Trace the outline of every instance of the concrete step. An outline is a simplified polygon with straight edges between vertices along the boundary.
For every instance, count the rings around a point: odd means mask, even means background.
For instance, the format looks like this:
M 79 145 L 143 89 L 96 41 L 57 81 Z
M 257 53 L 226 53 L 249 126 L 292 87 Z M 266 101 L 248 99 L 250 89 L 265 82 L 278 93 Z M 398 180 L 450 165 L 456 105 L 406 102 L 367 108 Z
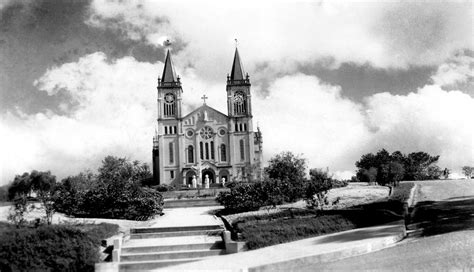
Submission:
M 215 241 L 217 242 L 197 243 L 166 245 L 161 245 L 147 246 L 123 247 L 121 251 L 122 254 L 135 253 L 154 253 L 174 251 L 178 251 L 201 250 L 206 250 L 225 249 L 225 244 L 221 241 Z
M 207 249 L 208 250 L 197 250 L 177 251 L 173 251 L 153 253 L 133 253 L 121 254 L 120 258 L 121 262 L 128 262 L 147 261 L 162 260 L 183 259 L 198 258 L 202 258 L 212 256 L 222 255 L 226 253 L 224 249 L 215 249 L 211 250 Z
M 119 266 L 119 271 L 122 272 L 130 272 L 145 271 L 167 267 L 175 265 L 202 260 L 202 258 L 191 258 L 189 259 L 183 259 L 165 260 L 157 261 L 135 262 L 121 262 Z
M 171 232 L 188 231 L 209 230 L 219 230 L 223 229 L 223 226 L 215 224 L 216 225 L 207 225 L 187 226 L 165 227 L 152 227 L 136 228 L 132 228 L 130 231 L 131 234 L 148 233 L 156 233 Z
M 145 239 L 156 238 L 171 237 L 190 236 L 205 235 L 209 235 L 218 236 L 222 233 L 223 229 L 211 229 L 209 230 L 203 230 L 185 231 L 169 232 L 147 233 L 131 233 L 130 235 L 130 239 Z

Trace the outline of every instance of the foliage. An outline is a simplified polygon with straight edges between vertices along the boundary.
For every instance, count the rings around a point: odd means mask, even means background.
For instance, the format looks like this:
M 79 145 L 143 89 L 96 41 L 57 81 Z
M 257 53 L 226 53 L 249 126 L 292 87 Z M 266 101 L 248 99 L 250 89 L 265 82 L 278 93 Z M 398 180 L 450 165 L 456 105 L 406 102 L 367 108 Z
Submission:
M 318 208 L 322 210 L 324 206 L 328 204 L 327 194 L 329 190 L 333 187 L 333 180 L 329 173 L 320 169 L 310 169 L 310 179 L 307 183 L 305 189 L 305 194 L 304 198 L 309 208 L 313 209 Z
M 318 212 L 310 210 L 296 210 L 294 211 L 283 211 L 277 214 L 263 215 L 256 217 L 249 217 L 238 221 L 232 224 L 233 230 L 241 233 L 241 240 L 246 241 L 248 249 L 254 249 L 310 237 L 337 232 L 360 227 L 365 227 L 389 222 L 395 219 L 393 215 L 381 213 L 376 211 L 366 211 L 362 210 L 356 211 L 330 211 Z
M 407 155 L 404 154 L 399 151 L 396 151 L 391 154 L 383 148 L 375 154 L 369 153 L 362 156 L 360 160 L 356 162 L 356 167 L 358 167 L 357 177 L 360 181 L 365 182 L 373 183 L 374 181 L 381 185 L 391 184 L 396 185 L 402 180 L 415 180 L 438 179 L 443 173 L 438 166 L 434 165 L 438 160 L 440 156 L 432 156 L 424 152 L 413 152 Z
M 468 179 L 472 177 L 474 172 L 474 167 L 472 166 L 463 166 L 462 169 L 463 174 L 468 178 Z
M 73 227 L 57 225 L 49 225 L 36 228 L 30 228 L 10 229 L 0 234 L 0 267 L 4 271 L 94 271 L 94 265 L 98 260 L 98 250 L 99 240 L 95 240 L 86 233 Z
M 32 209 L 32 206 L 28 205 L 28 200 L 26 195 L 17 195 L 13 201 L 13 205 L 10 209 L 9 215 L 8 215 L 7 219 L 11 222 L 18 228 L 22 226 L 27 222 L 25 218 L 26 213 Z
M 350 183 L 348 182 L 353 182 L 350 180 L 344 180 L 332 179 L 331 185 L 332 183 L 332 188 L 338 188 L 345 187 Z
M 65 178 L 58 187 L 55 202 L 55 207 L 57 210 L 73 216 L 123 219 L 136 220 L 146 220 L 157 214 L 161 214 L 163 203 L 163 196 L 155 190 L 143 187 L 141 187 L 141 180 L 149 175 L 151 175 L 147 166 L 136 161 L 130 163 L 127 159 L 108 156 L 103 161 L 96 177 L 87 173 L 82 173 L 77 176 Z
M 36 193 L 36 197 L 42 204 L 45 210 L 45 219 L 48 224 L 51 224 L 52 217 L 55 211 L 54 204 L 54 197 L 56 186 L 56 177 L 52 175 L 49 171 L 45 172 L 41 172 L 34 170 L 30 173 L 25 173 L 22 175 L 17 175 L 9 188 L 8 193 L 9 199 L 14 201 L 14 210 L 12 211 L 10 219 L 16 224 L 22 222 L 21 218 L 27 210 L 28 206 L 27 197 L 32 192 Z
M 174 187 L 170 185 L 165 184 L 162 184 L 158 185 L 154 187 L 158 192 L 162 192 L 173 191 L 174 189 Z
M 285 202 L 293 202 L 303 197 L 304 193 L 305 182 L 306 160 L 288 151 L 276 155 L 269 160 L 269 165 L 264 170 L 267 176 L 271 179 L 280 181 L 279 185 L 284 197 Z
M 5 202 L 9 200 L 8 197 L 8 188 L 11 186 L 8 184 L 6 185 L 0 186 L 0 202 Z

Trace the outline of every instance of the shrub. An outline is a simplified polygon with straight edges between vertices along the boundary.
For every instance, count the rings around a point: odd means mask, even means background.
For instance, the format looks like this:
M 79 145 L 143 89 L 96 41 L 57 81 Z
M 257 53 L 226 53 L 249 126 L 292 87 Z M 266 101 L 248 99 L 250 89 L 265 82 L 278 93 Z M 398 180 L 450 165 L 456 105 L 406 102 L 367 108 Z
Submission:
M 95 240 L 86 233 L 69 226 L 48 225 L 34 229 L 30 228 L 10 229 L 0 234 L 0 267 L 1 271 L 94 271 L 94 263 L 98 261 L 98 250 L 99 240 Z
M 155 188 L 156 191 L 161 192 L 173 191 L 175 189 L 172 186 L 164 184 L 159 184 L 161 185 L 157 185 Z
M 237 184 L 232 186 L 231 190 L 226 192 L 220 192 L 216 199 L 217 202 L 224 206 L 227 210 L 235 212 L 241 212 L 257 210 L 265 204 L 263 200 L 265 193 L 264 191 L 260 190 L 261 187 L 259 183 L 252 184 L 244 183 L 241 184 Z
M 337 188 L 346 187 L 349 183 L 350 180 L 341 180 L 333 179 L 331 183 L 332 184 L 332 188 Z
M 324 206 L 328 204 L 327 195 L 328 191 L 332 188 L 333 183 L 333 179 L 330 177 L 328 172 L 320 169 L 310 169 L 310 180 L 307 182 L 305 190 L 305 200 L 309 208 L 316 208 L 323 209 Z

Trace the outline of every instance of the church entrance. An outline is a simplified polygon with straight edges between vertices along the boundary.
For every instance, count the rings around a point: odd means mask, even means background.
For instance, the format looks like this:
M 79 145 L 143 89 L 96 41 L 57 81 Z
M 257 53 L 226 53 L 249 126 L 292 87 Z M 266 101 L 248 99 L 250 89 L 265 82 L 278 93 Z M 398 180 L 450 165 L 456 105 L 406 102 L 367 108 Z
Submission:
M 192 171 L 188 171 L 186 175 L 186 184 L 189 188 L 190 187 L 192 186 L 192 182 L 193 176 L 196 176 L 197 179 L 196 173 L 195 172 L 191 170 Z
M 203 186 L 206 178 L 206 174 L 209 179 L 209 184 L 211 184 L 215 183 L 215 174 L 213 170 L 211 169 L 206 169 L 202 171 L 202 177 Z

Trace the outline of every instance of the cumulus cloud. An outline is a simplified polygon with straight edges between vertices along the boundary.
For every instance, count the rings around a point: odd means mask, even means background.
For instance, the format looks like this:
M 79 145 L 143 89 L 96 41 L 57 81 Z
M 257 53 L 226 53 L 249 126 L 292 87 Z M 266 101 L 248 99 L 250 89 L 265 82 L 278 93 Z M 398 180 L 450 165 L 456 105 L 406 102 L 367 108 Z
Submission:
M 472 82 L 474 78 L 474 57 L 467 55 L 461 54 L 452 58 L 447 62 L 439 66 L 437 71 L 432 77 L 434 84 L 441 86 L 454 86 L 458 84 L 464 84 L 462 83 Z
M 222 74 L 221 63 L 228 61 L 233 47 L 234 38 L 238 38 L 246 56 L 248 68 L 254 75 L 259 75 L 258 71 L 262 64 L 270 64 L 268 71 L 294 73 L 299 65 L 322 62 L 333 68 L 344 62 L 352 62 L 360 64 L 369 63 L 375 67 L 386 68 L 405 68 L 411 65 L 437 65 L 443 62 L 455 49 L 472 47 L 471 35 L 472 9 L 469 2 L 421 3 L 379 3 L 328 1 L 317 2 L 260 1 L 232 3 L 225 1 L 179 1 L 175 2 L 139 1 L 109 1 L 97 0 L 92 3 L 92 15 L 90 21 L 94 26 L 117 27 L 124 30 L 128 38 L 144 40 L 152 44 L 161 45 L 165 37 L 175 39 L 186 45 L 176 58 L 184 65 L 192 65 L 200 75 L 215 76 Z
M 446 91 L 435 85 L 428 85 L 409 95 L 397 95 L 381 93 L 368 97 L 364 105 L 354 102 L 342 96 L 340 87 L 327 84 L 313 76 L 296 73 L 271 81 L 269 96 L 253 96 L 254 110 L 254 123 L 260 125 L 264 138 L 264 158 L 268 159 L 276 153 L 285 150 L 303 154 L 308 160 L 310 167 L 327 167 L 339 177 L 347 178 L 354 169 L 354 163 L 362 154 L 384 148 L 393 151 L 411 152 L 420 150 L 441 155 L 440 165 L 455 170 L 464 165 L 474 165 L 473 129 L 474 99 L 460 91 Z M 2 184 L 12 179 L 15 174 L 34 169 L 51 171 L 61 177 L 75 173 L 86 168 L 95 169 L 102 158 L 109 154 L 128 157 L 151 163 L 151 141 L 156 120 L 156 77 L 163 67 L 161 62 L 153 64 L 141 62 L 129 57 L 111 61 L 102 53 L 95 53 L 83 57 L 76 62 L 68 63 L 51 69 L 35 82 L 38 88 L 51 95 L 66 91 L 76 103 L 70 115 L 62 116 L 48 112 L 32 115 L 7 113 L 0 117 L 2 160 Z M 200 96 L 204 93 L 210 97 L 209 105 L 226 112 L 225 82 L 213 84 L 198 76 L 192 68 L 184 68 L 178 66 L 184 86 L 184 102 L 187 113 L 201 104 Z

